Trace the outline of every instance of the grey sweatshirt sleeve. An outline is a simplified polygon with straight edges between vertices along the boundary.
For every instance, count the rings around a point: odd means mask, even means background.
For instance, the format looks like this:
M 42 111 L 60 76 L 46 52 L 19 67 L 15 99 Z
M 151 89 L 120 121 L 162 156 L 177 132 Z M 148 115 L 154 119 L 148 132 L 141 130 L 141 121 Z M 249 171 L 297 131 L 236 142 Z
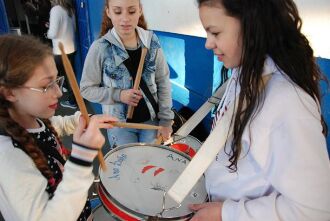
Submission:
M 156 74 L 155 78 L 157 87 L 158 102 L 159 108 L 158 117 L 160 121 L 159 124 L 161 126 L 170 126 L 174 117 L 174 113 L 171 109 L 172 105 L 171 88 L 170 79 L 170 74 L 168 65 L 164 57 L 163 51 L 160 47 L 157 52 L 156 59 Z
M 88 100 L 92 102 L 99 103 L 104 105 L 108 105 L 113 104 L 120 101 L 120 93 L 121 89 L 108 87 L 102 84 L 102 78 L 103 72 L 102 68 L 104 59 L 102 56 L 102 50 L 103 50 L 98 41 L 95 41 L 91 46 L 86 57 L 83 69 L 82 76 L 80 83 L 80 90 L 83 97 Z

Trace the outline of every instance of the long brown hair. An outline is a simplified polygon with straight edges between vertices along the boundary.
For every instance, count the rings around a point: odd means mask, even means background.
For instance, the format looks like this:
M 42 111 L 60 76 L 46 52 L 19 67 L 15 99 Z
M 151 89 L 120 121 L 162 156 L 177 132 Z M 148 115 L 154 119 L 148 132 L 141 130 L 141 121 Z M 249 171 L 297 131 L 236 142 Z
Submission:
M 199 5 L 206 5 L 216 7 L 220 4 L 226 9 L 227 15 L 237 18 L 240 22 L 242 28 L 243 48 L 241 60 L 241 73 L 239 77 L 239 81 L 241 89 L 237 111 L 234 117 L 233 140 L 229 154 L 230 170 L 237 171 L 237 164 L 241 151 L 242 145 L 241 141 L 243 132 L 258 108 L 263 104 L 263 94 L 257 89 L 261 83 L 262 79 L 262 73 L 266 57 L 270 56 L 276 64 L 294 83 L 300 87 L 316 101 L 320 102 L 320 96 L 319 80 L 326 79 L 317 65 L 311 48 L 307 39 L 301 32 L 302 21 L 300 17 L 295 3 L 291 0 L 197 0 Z M 323 133 L 327 135 L 327 126 L 321 114 L 321 123 L 323 127 Z M 242 106 L 245 101 L 245 107 Z
M 5 90 L 17 88 L 23 85 L 27 81 L 29 80 L 37 66 L 41 64 L 46 57 L 53 56 L 51 48 L 44 44 L 34 37 L 26 36 L 2 35 L 0 38 L 0 130 L 4 131 L 21 145 L 24 150 L 32 159 L 38 169 L 48 180 L 52 178 L 52 172 L 49 168 L 46 159 L 44 155 L 37 145 L 33 137 L 29 134 L 27 130 L 21 126 L 13 119 L 9 113 L 9 109 L 12 108 L 12 103 L 5 98 Z M 45 120 L 44 122 L 48 125 L 59 141 L 59 140 L 53 127 L 51 127 L 49 121 Z
M 109 30 L 113 28 L 113 25 L 111 20 L 108 16 L 106 12 L 107 7 L 108 9 L 108 2 L 109 4 L 110 0 L 105 0 L 105 4 L 103 13 L 102 22 L 101 26 L 100 37 L 106 34 Z M 142 14 L 139 19 L 138 24 L 138 26 L 144 29 L 147 29 L 147 24 L 143 14 L 143 11 Z

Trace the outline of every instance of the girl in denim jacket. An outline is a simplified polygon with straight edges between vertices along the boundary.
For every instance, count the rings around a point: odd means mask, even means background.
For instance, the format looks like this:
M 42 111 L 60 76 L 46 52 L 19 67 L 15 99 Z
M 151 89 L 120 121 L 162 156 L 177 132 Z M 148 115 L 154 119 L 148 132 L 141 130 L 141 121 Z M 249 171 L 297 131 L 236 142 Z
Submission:
M 133 118 L 128 121 L 134 122 L 150 124 L 163 126 L 158 132 L 154 130 L 142 130 L 119 128 L 108 130 L 108 136 L 111 148 L 123 144 L 140 142 L 149 143 L 154 142 L 156 136 L 162 136 L 165 140 L 169 138 L 172 132 L 171 122 L 174 116 L 171 110 L 172 104 L 169 76 L 169 69 L 164 57 L 159 41 L 154 33 L 146 30 L 146 23 L 143 16 L 141 4 L 139 0 L 107 0 L 105 6 L 102 24 L 101 37 L 92 44 L 87 55 L 84 66 L 80 85 L 82 96 L 89 101 L 102 104 L 103 113 L 111 114 L 116 117 L 121 121 L 127 121 L 126 117 L 129 104 L 135 107 Z M 144 64 L 140 86 L 141 89 L 137 90 L 132 89 L 141 54 L 141 50 L 143 47 L 147 48 L 147 53 Z

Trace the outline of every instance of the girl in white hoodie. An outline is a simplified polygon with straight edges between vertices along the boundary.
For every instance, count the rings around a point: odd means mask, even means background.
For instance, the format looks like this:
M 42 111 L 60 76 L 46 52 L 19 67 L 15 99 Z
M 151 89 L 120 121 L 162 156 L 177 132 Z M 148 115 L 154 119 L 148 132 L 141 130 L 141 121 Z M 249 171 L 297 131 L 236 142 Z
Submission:
M 225 95 L 220 103 L 214 123 L 220 123 L 223 116 L 230 115 L 233 132 L 229 134 L 225 146 L 218 154 L 206 172 L 206 186 L 212 202 L 190 206 L 197 214 L 190 220 L 245 221 L 330 221 L 330 167 L 325 138 L 327 129 L 320 110 L 320 97 L 319 82 L 322 76 L 313 56 L 313 51 L 304 35 L 300 32 L 301 22 L 296 6 L 292 0 L 198 0 L 200 19 L 207 33 L 206 48 L 212 50 L 224 67 L 231 70 L 231 74 Z M 234 104 L 234 114 L 227 111 Z

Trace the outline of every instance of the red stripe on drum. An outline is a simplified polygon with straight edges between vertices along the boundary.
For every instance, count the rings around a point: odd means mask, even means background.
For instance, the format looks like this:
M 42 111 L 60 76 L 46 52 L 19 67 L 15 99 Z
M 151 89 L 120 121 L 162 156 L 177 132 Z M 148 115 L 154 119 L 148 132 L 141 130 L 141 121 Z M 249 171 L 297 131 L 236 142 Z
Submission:
M 143 167 L 142 172 L 143 173 L 144 173 L 151 169 L 152 168 L 156 167 L 157 166 L 150 165 Z
M 106 197 L 104 192 L 101 186 L 100 185 L 98 189 L 99 195 L 99 196 L 101 200 L 105 207 L 118 217 L 122 219 L 122 220 L 129 221 L 138 221 L 140 220 L 136 218 L 129 215 L 122 211 Z
M 155 176 L 157 175 L 161 172 L 165 170 L 162 168 L 157 169 L 154 173 L 154 177 Z

